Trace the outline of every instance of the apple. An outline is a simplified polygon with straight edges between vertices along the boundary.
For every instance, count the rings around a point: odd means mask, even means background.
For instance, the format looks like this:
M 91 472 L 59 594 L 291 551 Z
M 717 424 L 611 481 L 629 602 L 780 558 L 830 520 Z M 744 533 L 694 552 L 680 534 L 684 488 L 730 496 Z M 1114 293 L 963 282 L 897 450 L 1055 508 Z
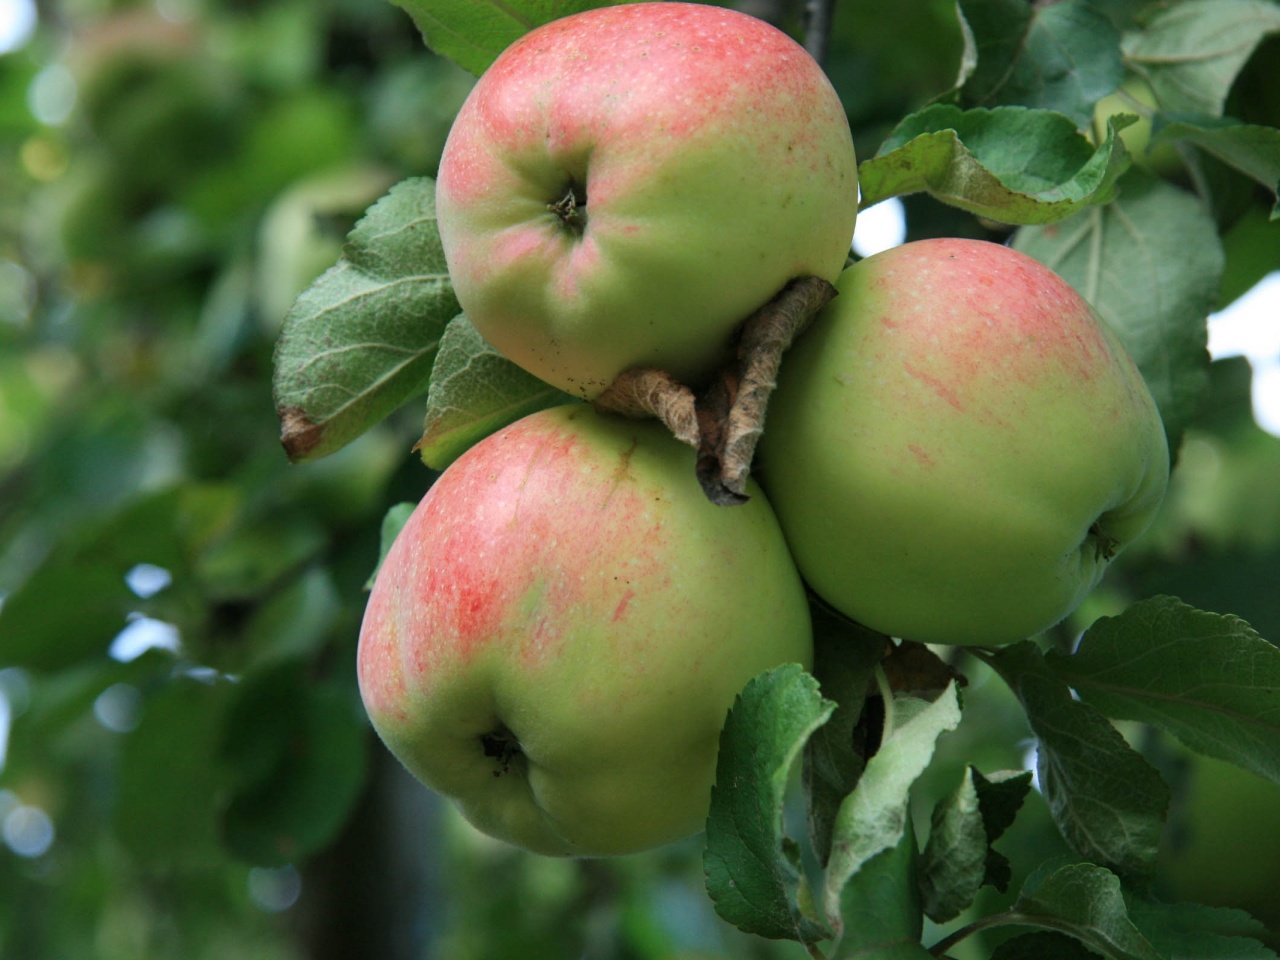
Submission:
M 1106 136 L 1108 119 L 1119 114 L 1137 115 L 1139 120 L 1120 131 L 1118 135 L 1136 164 L 1156 174 L 1167 175 L 1182 170 L 1183 162 L 1175 144 L 1171 142 L 1160 142 L 1154 148 L 1150 146 L 1155 114 L 1159 112 L 1159 105 L 1150 84 L 1141 76 L 1133 75 L 1126 79 L 1116 91 L 1100 99 L 1095 106 L 1092 131 L 1095 142 L 1101 142 Z
M 736 695 L 753 675 L 783 663 L 811 664 L 812 641 L 806 594 L 772 510 L 759 490 L 747 505 L 730 510 L 709 504 L 695 479 L 693 450 L 673 439 L 661 425 L 598 414 L 582 403 L 532 413 L 472 447 L 443 473 L 423 498 L 391 546 L 373 585 L 359 637 L 358 680 L 366 710 L 386 746 L 426 785 L 455 800 L 464 816 L 484 833 L 546 855 L 605 856 L 651 848 L 701 831 L 708 811 L 721 727 Z
M 452 125 L 439 166 L 436 197 L 439 232 L 458 301 L 476 328 L 496 349 L 533 374 L 574 395 L 594 399 L 625 369 L 656 366 L 683 382 L 698 386 L 728 358 L 731 338 L 739 324 L 795 277 L 812 275 L 834 282 L 847 262 L 857 210 L 857 169 L 849 124 L 837 95 L 813 57 L 780 30 L 745 14 L 700 3 L 650 2 L 600 8 L 551 22 L 529 33 L 503 52 L 478 81 Z
M 1161 417 L 1144 380 L 1116 337 L 1066 282 L 1039 262 L 1000 244 L 961 238 L 910 242 L 852 265 L 837 282 L 839 294 L 785 356 L 760 443 L 757 468 L 803 576 L 816 593 L 847 616 L 885 634 L 923 642 L 964 645 L 999 645 L 1038 633 L 1064 618 L 1097 584 L 1110 560 L 1145 529 L 1160 505 L 1168 482 L 1169 454 Z

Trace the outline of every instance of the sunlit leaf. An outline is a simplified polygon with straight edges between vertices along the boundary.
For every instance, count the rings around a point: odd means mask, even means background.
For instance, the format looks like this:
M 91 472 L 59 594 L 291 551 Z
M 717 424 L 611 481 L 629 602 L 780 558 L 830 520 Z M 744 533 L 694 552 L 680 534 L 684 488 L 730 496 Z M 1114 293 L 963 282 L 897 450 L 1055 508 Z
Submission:
M 932 704 L 906 697 L 895 701 L 892 709 L 896 719 L 886 721 L 886 733 L 876 753 L 869 759 L 855 790 L 841 803 L 833 829 L 832 846 L 825 876 L 822 909 L 832 927 L 840 931 L 841 904 L 844 888 L 873 856 L 897 846 L 907 828 L 909 790 L 931 761 L 938 737 L 959 725 L 961 712 L 957 687 L 954 683 Z
M 424 462 L 433 469 L 442 470 L 472 445 L 491 433 L 526 415 L 547 407 L 576 401 L 572 397 L 542 381 L 513 363 L 486 342 L 462 313 L 450 322 L 441 340 L 433 369 L 422 436 L 416 446 Z
M 750 681 L 736 700 L 722 733 L 704 855 L 707 889 L 719 916 L 747 932 L 770 938 L 815 942 L 829 936 L 829 931 L 802 907 L 808 898 L 796 843 L 787 837 L 783 823 L 784 798 L 791 770 L 807 739 L 834 712 L 835 704 L 820 697 L 817 681 L 795 664 L 768 671 Z
M 401 182 L 371 208 L 350 234 L 342 260 L 319 277 L 298 299 L 288 315 L 276 347 L 274 393 L 285 449 L 295 461 L 323 456 L 345 445 L 406 401 L 426 390 L 436 350 L 446 325 L 458 312 L 435 222 L 433 180 L 416 178 Z
M 1044 224 L 1060 220 L 1094 204 L 1105 203 L 1113 197 L 1115 182 L 1129 165 L 1129 157 L 1116 136 L 1120 119 L 1109 121 L 1106 138 L 1096 148 L 1078 132 L 1072 119 L 1056 112 L 1011 106 L 965 110 L 946 104 L 935 104 L 902 120 L 874 156 L 859 166 L 859 181 L 864 208 L 893 196 L 924 192 L 945 203 L 989 219 L 1012 224 Z

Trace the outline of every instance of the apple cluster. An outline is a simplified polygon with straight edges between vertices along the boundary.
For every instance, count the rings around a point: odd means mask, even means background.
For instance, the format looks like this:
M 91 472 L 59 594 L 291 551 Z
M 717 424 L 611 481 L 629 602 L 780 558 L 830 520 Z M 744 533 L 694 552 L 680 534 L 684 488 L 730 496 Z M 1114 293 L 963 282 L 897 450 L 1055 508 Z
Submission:
M 947 239 L 914 242 L 846 267 L 857 207 L 857 170 L 847 117 L 820 66 L 787 35 L 747 15 L 708 5 L 665 2 L 611 6 L 555 21 L 517 40 L 479 80 L 450 131 L 436 184 L 439 227 L 453 285 L 467 317 L 496 349 L 545 381 L 592 401 L 625 370 L 652 366 L 697 386 L 726 363 L 740 323 L 795 277 L 822 277 L 840 292 L 785 357 L 743 506 L 713 506 L 695 481 L 695 454 L 658 422 L 624 419 L 579 402 L 527 416 L 476 444 L 438 477 L 395 540 L 376 577 L 361 630 L 358 669 L 362 698 L 378 734 L 407 768 L 488 834 L 547 855 L 604 856 L 643 850 L 698 832 L 706 817 L 724 715 L 747 680 L 770 667 L 813 660 L 808 593 L 885 635 L 941 644 L 999 645 L 1042 631 L 1068 614 L 1095 585 L 1110 558 L 1147 526 L 1167 485 L 1168 453 L 1161 418 L 1137 368 L 1087 304 L 1051 270 L 997 243 Z

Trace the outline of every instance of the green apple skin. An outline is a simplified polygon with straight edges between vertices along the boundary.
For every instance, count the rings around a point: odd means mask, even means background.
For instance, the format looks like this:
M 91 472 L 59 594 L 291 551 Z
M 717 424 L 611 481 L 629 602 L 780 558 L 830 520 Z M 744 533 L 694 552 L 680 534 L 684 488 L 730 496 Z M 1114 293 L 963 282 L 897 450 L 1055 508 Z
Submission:
M 436 190 L 437 221 L 457 299 L 477 329 L 495 348 L 532 373 L 574 395 L 592 399 L 628 367 L 656 366 L 693 385 L 707 378 L 729 355 L 730 337 L 741 322 L 796 276 L 812 275 L 834 282 L 847 262 L 857 210 L 857 170 L 849 124 L 837 95 L 818 64 L 786 34 L 753 17 L 709 5 L 665 2 L 609 6 L 553 21 L 517 40 L 482 75 L 455 120 L 442 155 Z M 576 197 L 573 215 L 551 209 L 571 194 Z
M 817 594 L 846 615 L 887 635 L 940 644 L 998 645 L 1036 634 L 1061 620 L 1095 587 L 1110 558 L 1145 529 L 1160 505 L 1168 482 L 1169 456 L 1163 423 L 1143 378 L 1119 342 L 1079 295 L 1051 270 L 1023 254 L 991 242 L 947 238 L 907 243 L 852 265 L 837 282 L 839 294 L 785 356 L 759 448 L 758 474 L 782 525 L 800 571 Z
M 1131 76 L 1124 81 L 1117 91 L 1100 99 L 1095 106 L 1093 125 L 1094 141 L 1100 143 L 1106 136 L 1108 119 L 1117 114 L 1137 115 L 1139 119 L 1119 132 L 1119 137 L 1137 165 L 1159 175 L 1173 174 L 1183 169 L 1183 162 L 1174 143 L 1165 142 L 1151 148 L 1149 144 L 1153 127 L 1153 113 L 1160 109 L 1151 85 L 1140 76 Z
M 694 834 L 705 826 L 721 728 L 734 698 L 753 675 L 783 663 L 812 664 L 812 639 L 806 595 L 772 511 L 760 490 L 743 508 L 716 508 L 705 499 L 694 476 L 694 453 L 656 425 L 598 414 L 577 403 L 532 414 L 475 445 L 444 472 L 422 500 L 385 557 L 371 592 L 360 635 L 357 674 L 366 710 L 385 744 L 419 780 L 456 801 L 463 815 L 484 833 L 546 855 L 605 856 L 640 851 Z

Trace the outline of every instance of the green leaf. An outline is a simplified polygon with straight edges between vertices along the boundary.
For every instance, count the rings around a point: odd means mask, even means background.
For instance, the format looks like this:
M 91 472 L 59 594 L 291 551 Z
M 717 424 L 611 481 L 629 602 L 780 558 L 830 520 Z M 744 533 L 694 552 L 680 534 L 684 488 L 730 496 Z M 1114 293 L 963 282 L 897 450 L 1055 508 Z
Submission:
M 933 812 L 929 837 L 921 859 L 921 885 L 925 913 L 935 922 L 944 923 L 954 918 L 971 905 L 981 885 L 991 884 L 1003 893 L 1012 877 L 1008 859 L 991 847 L 1010 825 L 1030 788 L 1030 771 L 1002 771 L 989 779 L 969 766 L 956 790 L 938 802 Z
M 623 0 L 392 0 L 411 15 L 429 47 L 477 76 L 509 45 L 529 30 L 546 22 L 591 8 L 610 5 Z
M 173 574 L 174 584 L 165 594 L 191 590 L 187 569 L 234 510 L 234 493 L 227 488 L 211 485 L 194 485 L 167 489 L 141 497 L 98 522 L 70 532 L 35 571 L 0 605 L 0 663 L 44 671 L 61 670 L 85 660 L 105 659 L 112 639 L 125 627 L 128 613 L 147 610 L 150 605 L 131 591 L 124 577 L 134 566 L 144 563 L 160 566 Z
M 1170 7 L 1153 17 L 1143 30 L 1126 37 L 1122 47 L 1127 62 L 1147 78 L 1163 111 L 1220 116 L 1228 93 L 1236 77 L 1263 38 L 1280 30 L 1280 6 L 1269 0 L 1188 0 Z
M 936 804 L 932 816 L 929 837 L 922 855 L 920 868 L 924 912 L 935 922 L 944 923 L 953 919 L 971 905 L 984 879 L 988 844 L 979 805 L 979 799 L 973 776 L 974 770 L 969 766 L 956 790 Z
M 573 397 L 551 386 L 514 364 L 486 342 L 462 313 L 450 322 L 442 337 L 432 373 L 422 437 L 416 445 L 422 459 L 432 469 L 442 470 L 471 446 L 491 433 L 524 416 L 542 409 L 575 401 Z
M 1031 787 L 1031 771 L 1000 771 L 987 778 L 974 769 L 973 776 L 979 801 L 979 806 L 988 844 L 983 881 L 1003 894 L 1012 878 L 1012 871 L 1008 859 L 991 847 L 1012 824 Z
M 1276 960 L 1277 954 L 1258 940 L 1269 936 L 1266 927 L 1243 911 L 1194 903 L 1162 903 L 1126 893 L 1126 903 L 1130 919 L 1159 952 L 1169 960 Z
M 1056 112 L 1011 106 L 965 110 L 946 104 L 936 104 L 905 118 L 891 134 L 875 156 L 859 165 L 859 178 L 863 208 L 890 197 L 924 191 L 944 203 L 990 219 L 1013 224 L 1042 224 L 1060 220 L 1094 204 L 1105 203 L 1113 198 L 1115 182 L 1129 165 L 1129 157 L 1115 135 L 1124 123 L 1110 120 L 1106 137 L 1097 148 L 1078 132 L 1072 119 Z
M 931 761 L 937 740 L 941 734 L 958 726 L 961 717 L 958 689 L 954 682 L 932 704 L 909 697 L 894 700 L 878 751 L 869 759 L 855 790 L 841 804 L 834 825 L 832 847 L 825 874 L 822 904 L 823 913 L 837 934 L 841 929 L 841 903 L 845 887 L 873 856 L 898 846 L 907 827 L 909 790 Z
M 1114 90 L 1125 76 L 1120 51 L 1120 35 L 1107 16 L 1086 0 L 1068 0 L 1034 8 L 1021 0 L 958 0 L 957 5 L 967 25 L 966 38 L 973 44 L 977 63 L 960 92 L 967 106 L 1020 105 L 1055 111 L 1070 116 L 1079 128 L 1089 125 L 1096 102 Z
M 1000 944 L 991 955 L 991 960 L 1097 960 L 1098 954 L 1089 949 L 1079 940 L 1065 934 L 1047 931 L 1039 931 L 1017 936 Z
M 1169 799 L 1169 789 L 1158 773 L 1095 708 L 1073 698 L 1067 684 L 1050 670 L 1033 642 L 1023 641 L 986 658 L 1022 703 L 1039 746 L 1038 768 L 1040 788 L 1063 838 L 1083 857 L 1103 863 L 1126 875 L 1144 878 L 1152 874 Z
M 896 846 L 873 857 L 845 884 L 841 897 L 841 917 L 843 932 L 836 955 L 842 958 L 865 958 L 869 960 L 931 960 L 931 955 L 921 944 L 923 917 L 917 871 L 918 850 L 910 819 Z
M 1091 863 L 1078 863 L 1061 867 L 1032 890 L 1025 889 L 1011 909 L 1019 922 L 1064 932 L 1079 940 L 1092 951 L 1112 960 L 1164 960 L 1129 918 L 1119 878 L 1109 870 Z
M 305 571 L 285 588 L 258 606 L 244 629 L 244 640 L 252 659 L 251 666 L 260 669 L 266 664 L 292 658 L 315 655 L 335 624 L 342 609 L 342 600 L 329 574 L 323 568 L 315 567 Z
M 308 516 L 283 511 L 268 517 L 246 518 L 224 538 L 203 552 L 197 562 L 195 572 L 206 595 L 225 600 L 247 600 L 258 595 L 302 568 L 325 549 L 328 542 L 325 530 Z
M 433 180 L 415 177 L 400 183 L 374 205 L 350 233 L 342 259 L 302 293 L 287 316 L 276 347 L 274 381 L 276 409 L 282 425 L 282 442 L 291 460 L 318 458 L 340 448 L 427 387 L 433 359 L 445 326 L 459 311 L 448 275 L 435 221 Z
M 838 705 L 828 721 L 813 733 L 806 744 L 803 757 L 803 778 L 809 815 L 810 841 L 820 863 L 825 865 L 829 856 L 835 819 L 840 805 L 856 786 L 865 764 L 867 730 L 859 724 L 869 685 L 873 683 L 875 666 L 884 654 L 888 639 L 831 612 L 816 602 L 812 607 L 815 654 L 813 673 L 820 683 L 823 694 Z
M 305 679 L 300 666 L 290 663 L 258 675 L 240 686 L 222 727 L 220 755 L 236 782 L 221 816 L 222 838 L 237 857 L 255 864 L 278 866 L 306 857 L 331 842 L 357 800 L 365 775 L 367 728 L 346 687 L 332 682 L 318 685 Z
M 183 676 L 165 685 L 148 699 L 136 728 L 124 737 L 120 751 L 115 816 L 115 833 L 132 855 L 149 864 L 185 868 L 218 862 L 222 857 L 216 831 L 216 806 L 227 785 L 227 772 L 215 761 L 218 732 L 233 686 L 225 681 L 206 683 Z
M 381 522 L 379 555 L 376 565 L 365 584 L 365 589 L 371 589 L 384 560 L 394 541 L 416 508 L 417 504 L 413 502 L 403 502 L 394 505 L 388 509 Z
M 1119 616 L 1099 619 L 1086 631 L 1074 655 L 1049 654 L 1045 662 L 1086 701 L 1111 718 L 1145 722 L 1169 732 L 1193 750 L 1229 762 L 1278 783 L 1280 777 L 1280 649 L 1257 635 L 1248 624 L 1236 617 L 1200 611 L 1171 597 L 1158 597 L 1131 605 Z
M 830 936 L 826 927 L 803 911 L 800 904 L 808 899 L 795 843 L 786 836 L 783 825 L 784 800 L 792 765 L 811 734 L 832 715 L 836 705 L 820 697 L 817 681 L 796 664 L 780 666 L 751 680 L 736 700 L 721 735 L 716 778 L 707 825 L 707 845 L 704 855 L 707 889 L 719 916 L 746 932 L 765 937 L 812 943 Z
M 1254 179 L 1268 189 L 1277 200 L 1271 211 L 1271 221 L 1280 219 L 1280 130 L 1272 127 L 1208 118 L 1175 120 L 1157 128 L 1151 143 L 1181 141 L 1193 144 Z
M 1172 450 L 1177 450 L 1182 433 L 1208 389 L 1207 317 L 1215 306 L 1225 260 L 1213 218 L 1196 198 L 1170 184 L 1134 170 L 1121 181 L 1121 196 L 1105 207 L 1092 209 L 1058 225 L 1019 229 L 1012 246 L 1040 260 L 1067 280 L 1114 330 L 1139 367 L 1159 407 Z

